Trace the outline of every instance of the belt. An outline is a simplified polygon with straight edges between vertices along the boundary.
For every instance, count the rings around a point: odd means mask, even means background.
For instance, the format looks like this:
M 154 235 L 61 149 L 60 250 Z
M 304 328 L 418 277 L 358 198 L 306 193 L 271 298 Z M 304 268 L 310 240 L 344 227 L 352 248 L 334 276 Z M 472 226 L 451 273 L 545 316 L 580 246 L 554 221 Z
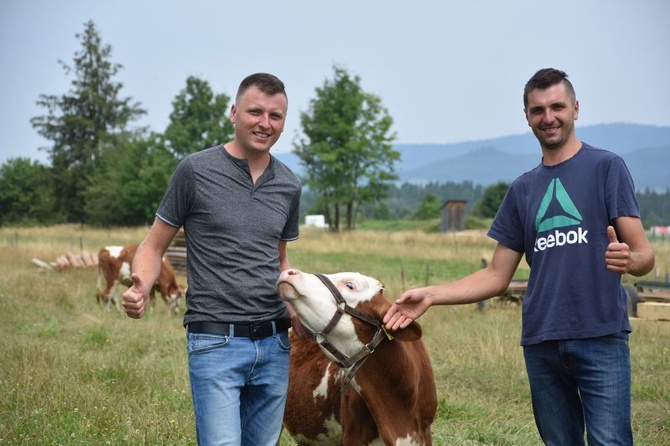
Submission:
M 281 319 L 283 320 L 261 322 L 253 324 L 235 324 L 216 322 L 208 322 L 204 321 L 187 323 L 187 329 L 189 333 L 198 333 L 215 334 L 236 337 L 245 337 L 255 339 L 263 338 L 275 335 L 279 331 L 287 330 L 291 325 L 290 319 Z

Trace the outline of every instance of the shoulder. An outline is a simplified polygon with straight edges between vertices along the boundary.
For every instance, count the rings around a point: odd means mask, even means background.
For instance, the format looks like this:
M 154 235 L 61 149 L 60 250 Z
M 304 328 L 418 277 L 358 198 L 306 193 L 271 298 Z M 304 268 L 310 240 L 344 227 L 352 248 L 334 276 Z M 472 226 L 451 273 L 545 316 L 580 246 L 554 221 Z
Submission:
M 216 146 L 212 147 L 196 152 L 187 155 L 184 159 L 192 163 L 205 163 L 209 162 L 213 159 L 223 158 L 223 152 L 221 144 Z
M 618 155 L 608 150 L 595 147 L 587 143 L 583 142 L 582 150 L 587 154 L 590 160 L 597 160 L 601 161 L 610 162 L 614 160 L 621 160 L 622 158 Z
M 275 176 L 291 183 L 298 187 L 302 187 L 299 179 L 291 169 L 278 159 L 274 156 L 271 156 L 271 163 Z
M 213 168 L 217 170 L 221 169 L 222 163 L 225 163 L 225 154 L 220 145 L 219 145 L 186 155 L 179 163 L 177 168 L 183 170 L 195 172 L 207 171 Z

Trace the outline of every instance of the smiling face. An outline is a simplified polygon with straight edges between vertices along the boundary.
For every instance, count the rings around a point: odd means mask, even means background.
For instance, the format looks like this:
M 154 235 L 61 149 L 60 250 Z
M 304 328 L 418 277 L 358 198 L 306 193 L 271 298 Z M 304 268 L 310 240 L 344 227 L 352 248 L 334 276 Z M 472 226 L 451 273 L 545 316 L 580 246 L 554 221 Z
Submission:
M 556 151 L 571 145 L 576 139 L 574 121 L 578 119 L 579 102 L 567 92 L 565 84 L 561 82 L 544 89 L 536 88 L 529 92 L 527 98 L 527 104 L 524 110 L 528 124 L 537 138 L 544 152 Z
M 252 157 L 267 154 L 272 146 L 276 143 L 284 129 L 287 110 L 287 97 L 281 93 L 269 95 L 263 92 L 256 86 L 251 86 L 240 96 L 232 107 L 230 119 L 235 126 L 235 136 L 234 147 L 241 152 L 234 154 L 240 157 Z

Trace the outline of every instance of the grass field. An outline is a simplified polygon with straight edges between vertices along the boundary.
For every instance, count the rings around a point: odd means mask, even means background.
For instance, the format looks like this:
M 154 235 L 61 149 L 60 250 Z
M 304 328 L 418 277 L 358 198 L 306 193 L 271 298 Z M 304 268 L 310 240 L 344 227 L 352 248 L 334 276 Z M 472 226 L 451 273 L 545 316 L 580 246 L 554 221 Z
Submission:
M 87 268 L 60 272 L 42 270 L 30 262 L 35 257 L 47 262 L 68 251 L 97 251 L 102 245 L 140 242 L 148 228 L 93 229 L 75 226 L 60 226 L 52 228 L 0 228 L 0 445 L 195 445 L 195 434 L 187 371 L 184 332 L 180 317 L 168 316 L 160 305 L 139 322 L 113 312 L 105 313 L 95 301 L 96 270 Z M 437 419 L 432 427 L 435 445 L 540 445 L 532 417 L 522 352 L 519 346 L 520 310 L 515 304 L 492 301 L 485 311 L 477 311 L 476 305 L 434 308 L 420 319 L 434 368 L 439 400 Z M 300 239 L 288 246 L 292 266 L 310 272 L 360 271 L 385 282 L 387 295 L 392 301 L 403 289 L 456 279 L 479 268 L 482 258 L 490 259 L 494 245 L 480 231 L 461 234 L 428 234 L 421 232 L 358 231 L 334 235 L 320 230 L 304 230 Z M 637 445 L 670 445 L 670 322 L 633 320 L 634 333 L 631 337 L 633 377 L 633 421 Z M 660 274 L 670 269 L 670 243 L 654 242 Z M 521 268 L 517 277 L 527 277 L 528 270 Z M 282 437 L 282 445 L 294 445 L 290 439 Z

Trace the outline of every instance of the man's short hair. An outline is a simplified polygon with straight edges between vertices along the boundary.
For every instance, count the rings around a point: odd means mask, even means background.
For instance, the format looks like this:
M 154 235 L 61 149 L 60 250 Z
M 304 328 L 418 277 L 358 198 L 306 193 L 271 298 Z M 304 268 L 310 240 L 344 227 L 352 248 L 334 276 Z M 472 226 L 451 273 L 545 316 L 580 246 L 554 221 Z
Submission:
M 262 92 L 268 95 L 283 94 L 288 100 L 284 83 L 274 75 L 266 73 L 256 73 L 250 75 L 243 79 L 239 86 L 236 97 L 236 103 L 242 95 L 251 87 L 256 87 Z
M 576 101 L 576 95 L 574 89 L 571 83 L 568 79 L 568 75 L 563 71 L 552 68 L 544 68 L 537 71 L 527 82 L 524 89 L 524 108 L 526 108 L 528 104 L 528 96 L 531 91 L 535 89 L 539 89 L 543 90 L 559 83 L 563 83 L 569 96 L 571 97 L 573 103 Z

